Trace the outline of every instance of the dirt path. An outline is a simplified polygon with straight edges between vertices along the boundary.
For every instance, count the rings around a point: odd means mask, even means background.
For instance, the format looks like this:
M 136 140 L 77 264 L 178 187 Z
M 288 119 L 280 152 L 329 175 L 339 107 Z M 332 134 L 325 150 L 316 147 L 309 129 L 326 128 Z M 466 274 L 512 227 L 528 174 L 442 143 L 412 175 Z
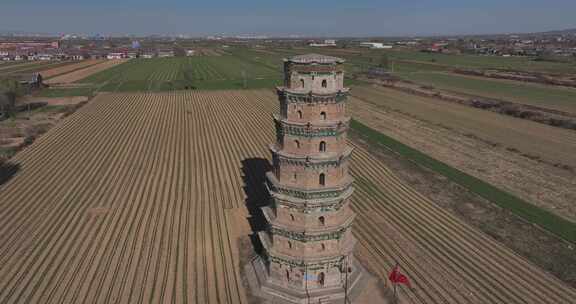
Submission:
M 151 94 L 101 94 L 63 121 L 13 158 L 20 166 L 20 171 L 0 188 L 0 243 L 0 303 L 248 303 L 241 279 L 238 240 L 246 231 L 243 160 L 251 158 L 270 158 L 266 146 L 276 138 L 270 113 L 278 111 L 276 98 L 270 91 L 222 91 Z M 570 303 L 576 296 L 576 292 L 476 230 L 463 223 L 399 181 L 382 162 L 358 146 L 353 163 L 353 174 L 358 182 L 354 205 L 359 215 L 354 230 L 361 244 L 360 257 L 383 279 L 395 260 L 399 259 L 414 282 L 415 290 L 400 290 L 405 303 Z

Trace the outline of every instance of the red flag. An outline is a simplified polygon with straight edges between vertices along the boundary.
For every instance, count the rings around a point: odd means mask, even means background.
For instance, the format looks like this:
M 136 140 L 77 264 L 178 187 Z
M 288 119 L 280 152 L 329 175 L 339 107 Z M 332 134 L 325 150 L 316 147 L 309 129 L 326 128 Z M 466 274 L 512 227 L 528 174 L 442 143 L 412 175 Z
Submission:
M 390 273 L 389 276 L 389 280 L 393 283 L 397 283 L 404 284 L 411 288 L 411 286 L 410 282 L 407 277 L 403 274 L 399 272 L 399 265 L 396 265 Z

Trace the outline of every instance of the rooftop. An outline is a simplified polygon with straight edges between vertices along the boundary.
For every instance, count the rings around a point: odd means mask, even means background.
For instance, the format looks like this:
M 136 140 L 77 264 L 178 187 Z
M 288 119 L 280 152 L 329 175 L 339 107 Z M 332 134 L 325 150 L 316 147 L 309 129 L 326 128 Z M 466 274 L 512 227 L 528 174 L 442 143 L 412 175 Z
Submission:
M 310 53 L 312 54 L 298 55 L 284 60 L 296 63 L 318 63 L 322 64 L 337 63 L 343 63 L 345 60 L 341 58 L 324 55 Z

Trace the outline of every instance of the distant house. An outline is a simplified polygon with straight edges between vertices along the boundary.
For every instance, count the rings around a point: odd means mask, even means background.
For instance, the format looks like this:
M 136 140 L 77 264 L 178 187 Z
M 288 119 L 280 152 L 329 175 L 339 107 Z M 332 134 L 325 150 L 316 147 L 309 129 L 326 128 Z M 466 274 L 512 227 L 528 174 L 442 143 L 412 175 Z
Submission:
M 96 51 L 90 51 L 89 58 L 92 59 L 105 59 L 107 54 L 102 52 Z
M 390 45 L 384 45 L 383 43 L 369 42 L 361 42 L 360 45 L 362 47 L 366 47 L 374 49 L 391 49 L 394 48 Z
M 195 54 L 195 50 L 191 49 L 187 50 L 186 51 L 186 56 L 194 56 Z
M 309 44 L 309 46 L 314 47 L 332 47 L 336 46 L 336 40 L 332 39 L 327 39 L 320 43 L 314 42 Z
M 107 57 L 106 58 L 110 60 L 118 59 L 122 59 L 125 58 L 125 54 L 124 53 L 114 52 L 112 53 L 108 53 Z
M 158 57 L 163 58 L 170 57 L 174 57 L 175 55 L 174 51 L 172 50 L 159 50 L 158 53 Z
M 87 59 L 89 57 L 88 54 L 82 53 L 70 53 L 69 56 L 70 59 L 79 61 L 82 60 Z
M 38 54 L 37 57 L 38 60 L 43 61 L 49 61 L 54 60 L 54 56 L 50 54 Z

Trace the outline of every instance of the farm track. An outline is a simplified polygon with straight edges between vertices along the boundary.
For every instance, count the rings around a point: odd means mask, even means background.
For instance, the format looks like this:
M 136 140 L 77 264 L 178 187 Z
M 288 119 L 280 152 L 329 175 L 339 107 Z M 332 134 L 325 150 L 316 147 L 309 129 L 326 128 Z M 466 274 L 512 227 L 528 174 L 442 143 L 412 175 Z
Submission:
M 221 91 L 150 94 L 101 94 L 74 114 L 70 116 L 12 159 L 22 166 L 19 173 L 0 188 L 0 286 L 0 303 L 247 303 L 239 271 L 239 257 L 233 253 L 236 246 L 234 223 L 227 218 L 229 209 L 244 208 L 245 199 L 242 161 L 251 158 L 270 158 L 266 146 L 276 138 L 270 114 L 278 111 L 275 95 L 268 91 Z M 357 181 L 353 207 L 358 214 L 354 232 L 366 252 L 361 257 L 379 277 L 384 278 L 396 259 L 415 284 L 415 290 L 402 289 L 401 294 L 407 303 L 570 303 L 576 296 L 576 292 L 472 227 L 465 224 L 398 180 L 381 161 L 356 145 L 352 173 Z M 253 174 L 248 174 L 249 183 L 254 183 Z

